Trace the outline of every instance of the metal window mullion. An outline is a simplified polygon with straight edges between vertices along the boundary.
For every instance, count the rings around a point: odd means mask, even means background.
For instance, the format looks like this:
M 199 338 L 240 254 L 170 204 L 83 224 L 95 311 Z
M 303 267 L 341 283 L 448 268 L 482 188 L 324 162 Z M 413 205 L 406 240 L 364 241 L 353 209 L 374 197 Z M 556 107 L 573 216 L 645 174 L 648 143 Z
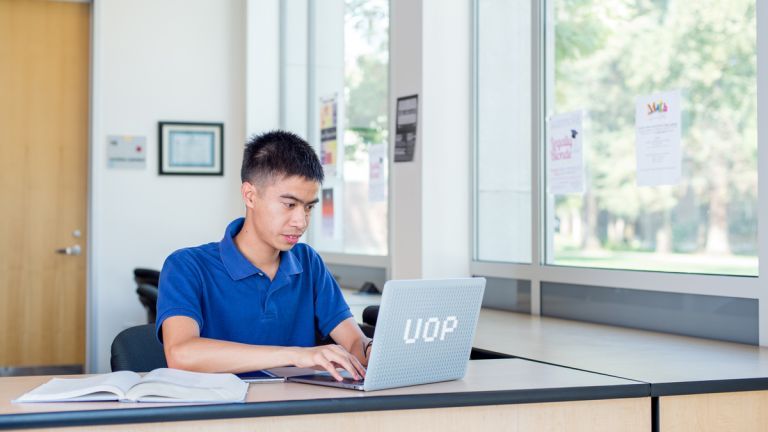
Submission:
M 479 125 L 478 121 L 479 101 L 479 87 L 478 82 L 479 76 L 479 0 L 475 0 L 472 4 L 472 51 L 471 55 L 472 61 L 471 81 L 472 101 L 471 133 L 473 145 L 471 153 L 471 178 L 472 186 L 470 191 L 471 195 L 472 210 L 471 215 L 471 260 L 476 260 L 479 256 L 479 231 L 478 227 L 479 221 L 479 202 L 478 198 L 479 194 L 478 188 L 479 188 L 478 174 L 479 170 Z
M 743 298 L 759 298 L 761 292 L 759 278 L 721 275 L 685 274 L 645 271 L 623 270 L 558 266 L 533 266 L 525 264 L 481 262 L 476 261 L 472 263 L 471 269 L 474 274 L 493 277 L 528 280 L 543 283 L 549 282 L 641 290 Z
M 758 271 L 757 283 L 765 280 L 768 273 L 768 174 L 760 172 L 760 167 L 764 168 L 768 167 L 768 142 L 766 142 L 766 134 L 762 127 L 768 127 L 768 83 L 765 72 L 768 68 L 768 8 L 764 2 L 756 1 L 756 20 L 757 70 L 762 73 L 757 73 L 758 157 Z M 768 346 L 768 294 L 764 285 L 758 291 L 758 297 L 759 345 Z

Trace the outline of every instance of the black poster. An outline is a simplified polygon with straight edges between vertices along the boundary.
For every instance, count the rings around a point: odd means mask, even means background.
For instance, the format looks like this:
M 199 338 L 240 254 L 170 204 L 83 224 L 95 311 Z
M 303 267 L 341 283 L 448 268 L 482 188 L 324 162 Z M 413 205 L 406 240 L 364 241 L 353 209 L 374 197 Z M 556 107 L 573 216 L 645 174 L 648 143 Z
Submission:
M 418 105 L 418 95 L 410 95 L 412 96 L 401 97 L 397 99 L 396 116 L 396 129 L 394 159 L 395 162 L 409 162 L 413 161 L 415 149 L 417 133 Z

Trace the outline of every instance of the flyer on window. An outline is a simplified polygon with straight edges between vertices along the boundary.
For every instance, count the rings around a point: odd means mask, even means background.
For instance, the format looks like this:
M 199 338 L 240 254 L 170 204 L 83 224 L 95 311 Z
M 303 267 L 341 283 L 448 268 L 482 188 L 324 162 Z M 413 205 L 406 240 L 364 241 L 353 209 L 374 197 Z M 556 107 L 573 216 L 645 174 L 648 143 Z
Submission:
M 551 116 L 549 123 L 549 136 L 547 148 L 547 182 L 549 194 L 575 194 L 584 192 L 585 176 L 583 152 L 583 115 L 581 110 Z
M 387 195 L 386 168 L 386 144 L 371 144 L 369 147 L 369 202 L 379 202 L 386 201 Z
M 321 215 L 322 213 L 322 232 L 324 237 L 329 238 L 334 238 L 334 232 L 335 221 L 334 212 L 334 192 L 333 188 L 322 189 Z
M 321 141 L 320 156 L 326 177 L 332 177 L 336 175 L 336 166 L 338 161 L 337 128 L 337 99 L 335 93 L 332 97 L 320 98 L 320 135 Z
M 682 154 L 681 145 L 681 97 L 679 89 L 637 97 L 635 118 L 637 178 L 638 186 L 674 185 L 679 183 L 681 179 Z

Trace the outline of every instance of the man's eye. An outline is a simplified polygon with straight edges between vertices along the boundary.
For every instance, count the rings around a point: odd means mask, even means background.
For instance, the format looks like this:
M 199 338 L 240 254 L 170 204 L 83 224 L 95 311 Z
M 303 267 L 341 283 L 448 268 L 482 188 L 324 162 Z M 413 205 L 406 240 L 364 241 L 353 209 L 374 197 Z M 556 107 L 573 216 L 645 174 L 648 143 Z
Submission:
M 314 205 L 308 205 L 310 206 L 306 206 L 306 211 L 309 212 L 314 208 Z
M 283 203 L 286 208 L 290 209 L 294 208 L 296 204 L 294 203 Z

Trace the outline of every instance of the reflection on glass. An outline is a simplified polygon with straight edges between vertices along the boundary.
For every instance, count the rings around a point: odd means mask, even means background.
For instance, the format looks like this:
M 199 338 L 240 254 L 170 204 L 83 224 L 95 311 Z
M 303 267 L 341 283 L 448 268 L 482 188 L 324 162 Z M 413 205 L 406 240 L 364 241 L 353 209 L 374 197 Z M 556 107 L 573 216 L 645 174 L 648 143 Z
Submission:
M 386 255 L 388 234 L 387 219 L 387 176 L 386 149 L 388 137 L 388 72 L 389 2 L 385 0 L 345 0 L 344 62 L 345 80 L 344 96 L 345 110 L 344 151 L 343 228 L 344 248 L 343 252 L 355 254 Z
M 483 261 L 530 263 L 532 255 L 531 201 L 532 197 L 531 151 L 531 48 L 531 2 L 526 0 L 477 0 L 476 110 L 475 227 L 476 248 L 475 259 Z
M 546 58 L 554 59 L 554 70 L 547 83 L 547 113 L 554 114 L 584 109 L 590 120 L 585 134 L 586 190 L 584 194 L 549 196 L 546 221 L 547 263 L 560 265 L 757 276 L 757 133 L 755 0 L 650 1 L 620 0 L 555 0 L 547 22 L 554 39 Z M 647 187 L 636 185 L 635 100 L 637 96 L 679 89 L 682 101 L 682 180 L 676 185 Z

